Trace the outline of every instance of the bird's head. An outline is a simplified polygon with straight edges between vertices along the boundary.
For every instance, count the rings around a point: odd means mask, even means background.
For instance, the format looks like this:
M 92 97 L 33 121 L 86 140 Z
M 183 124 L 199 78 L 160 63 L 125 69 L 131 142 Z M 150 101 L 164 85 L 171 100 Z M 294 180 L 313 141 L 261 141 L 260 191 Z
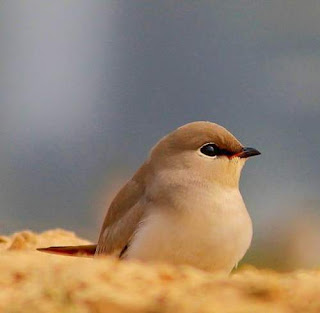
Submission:
M 199 121 L 187 124 L 175 130 L 160 140 L 152 150 L 149 161 L 153 168 L 159 171 L 164 169 L 168 171 L 172 170 L 172 175 L 182 170 L 185 174 L 186 180 L 189 175 L 201 181 L 208 181 L 217 183 L 231 187 L 238 187 L 240 176 L 242 168 L 246 160 L 251 156 L 260 155 L 259 151 L 253 148 L 245 147 L 227 130 L 223 127 L 215 123 Z

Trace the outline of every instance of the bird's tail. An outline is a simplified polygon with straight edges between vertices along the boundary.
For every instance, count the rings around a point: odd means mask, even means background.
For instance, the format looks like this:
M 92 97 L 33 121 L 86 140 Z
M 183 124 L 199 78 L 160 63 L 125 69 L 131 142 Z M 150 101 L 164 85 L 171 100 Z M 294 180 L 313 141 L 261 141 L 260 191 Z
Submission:
M 95 253 L 97 245 L 81 245 L 77 246 L 55 246 L 44 248 L 39 248 L 36 250 L 43 252 L 54 254 L 64 255 L 68 256 L 93 257 Z

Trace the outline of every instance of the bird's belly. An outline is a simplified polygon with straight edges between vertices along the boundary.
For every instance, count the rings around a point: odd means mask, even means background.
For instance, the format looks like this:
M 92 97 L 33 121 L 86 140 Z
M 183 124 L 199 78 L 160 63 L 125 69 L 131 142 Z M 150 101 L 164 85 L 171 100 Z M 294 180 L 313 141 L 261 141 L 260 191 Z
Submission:
M 243 256 L 250 245 L 252 234 L 252 227 L 249 215 L 244 206 L 243 210 L 224 212 L 205 210 L 196 214 L 177 215 L 170 212 L 162 212 L 159 210 L 155 213 L 150 214 L 145 220 L 135 235 L 127 252 L 126 258 L 131 259 L 136 259 L 148 261 L 159 261 L 168 262 L 176 264 L 188 264 L 205 270 L 214 271 L 223 271 L 229 273 L 232 269 Z

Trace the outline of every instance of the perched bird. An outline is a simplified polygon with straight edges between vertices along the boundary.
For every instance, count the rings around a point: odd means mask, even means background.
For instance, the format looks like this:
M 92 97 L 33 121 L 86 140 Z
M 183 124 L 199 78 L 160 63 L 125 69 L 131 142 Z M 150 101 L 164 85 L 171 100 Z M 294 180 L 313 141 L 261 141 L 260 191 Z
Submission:
M 122 188 L 111 203 L 104 220 L 97 245 L 70 247 L 51 247 L 38 250 L 54 253 L 73 255 L 77 254 L 94 255 L 113 254 L 122 259 L 135 259 L 145 261 L 161 261 L 177 264 L 189 264 L 204 270 L 230 272 L 244 255 L 250 245 L 252 237 L 252 223 L 239 189 L 239 182 L 241 171 L 248 157 L 259 155 L 259 151 L 253 148 L 244 147 L 231 133 L 221 126 L 208 122 L 193 122 L 178 128 L 160 140 L 152 149 L 147 159 L 134 175 Z

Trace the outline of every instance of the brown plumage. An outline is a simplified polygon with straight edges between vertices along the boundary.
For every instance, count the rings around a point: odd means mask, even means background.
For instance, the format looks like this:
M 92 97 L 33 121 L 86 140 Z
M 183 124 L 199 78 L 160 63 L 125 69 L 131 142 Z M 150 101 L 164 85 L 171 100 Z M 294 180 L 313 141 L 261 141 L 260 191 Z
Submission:
M 221 126 L 208 122 L 194 122 L 182 126 L 161 139 L 152 149 L 148 158 L 131 179 L 121 188 L 108 209 L 99 237 L 97 246 L 85 246 L 83 250 L 85 255 L 114 254 L 125 257 L 130 247 L 130 242 L 135 235 L 140 225 L 155 205 L 173 208 L 180 205 L 177 201 L 183 201 L 185 194 L 185 186 L 199 186 L 207 189 L 207 184 L 216 183 L 227 188 L 238 188 L 239 179 L 242 166 L 238 166 L 238 161 L 232 161 L 231 156 L 237 156 L 237 159 L 259 154 L 257 150 L 250 148 L 251 154 L 245 151 L 243 146 L 231 133 Z M 199 150 L 202 146 L 209 143 L 213 143 L 222 151 L 215 161 L 204 159 Z M 69 255 L 81 252 L 81 247 L 51 247 L 39 250 L 42 251 Z
M 55 246 L 47 248 L 38 248 L 37 250 L 41 252 L 45 252 L 47 253 L 64 255 L 73 256 L 84 256 L 91 257 L 95 254 L 96 248 L 97 245 L 80 245 L 78 246 Z

